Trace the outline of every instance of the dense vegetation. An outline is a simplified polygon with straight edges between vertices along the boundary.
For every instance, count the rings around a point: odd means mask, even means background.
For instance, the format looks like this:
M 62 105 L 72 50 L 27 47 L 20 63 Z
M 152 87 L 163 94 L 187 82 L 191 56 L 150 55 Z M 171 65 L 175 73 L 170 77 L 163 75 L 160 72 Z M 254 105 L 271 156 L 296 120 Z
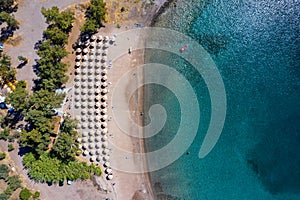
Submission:
M 10 36 L 12 36 L 14 30 L 17 29 L 19 24 L 12 13 L 16 11 L 17 9 L 17 5 L 14 4 L 14 0 L 0 0 L 0 24 L 5 22 L 7 26 L 3 27 L 1 30 L 0 41 L 4 41 L 5 40 Z
M 14 175 L 15 176 L 9 176 L 9 170 L 7 166 L 3 164 L 1 164 L 0 167 L 0 179 L 4 179 L 8 186 L 6 188 L 3 193 L 0 193 L 0 199 L 3 200 L 9 199 L 9 198 L 15 190 L 21 187 L 21 181 L 20 181 L 18 176 Z
M 56 93 L 56 90 L 62 87 L 67 82 L 68 78 L 66 74 L 68 66 L 60 61 L 69 53 L 65 49 L 74 18 L 74 13 L 68 11 L 60 12 L 56 6 L 50 9 L 42 8 L 42 13 L 45 17 L 48 27 L 44 32 L 44 38 L 37 46 L 37 54 L 41 57 L 37 62 L 37 68 L 36 72 L 39 78 L 36 84 L 35 90 L 33 94 L 29 95 L 26 90 L 26 84 L 23 82 L 19 82 L 14 92 L 8 95 L 7 102 L 13 105 L 16 110 L 24 114 L 28 127 L 22 131 L 19 143 L 21 147 L 28 147 L 32 150 L 23 157 L 23 164 L 28 170 L 29 176 L 33 179 L 40 182 L 59 183 L 67 179 L 72 180 L 89 178 L 91 174 L 101 175 L 101 169 L 93 164 L 89 166 L 85 163 L 78 162 L 75 156 L 81 153 L 77 140 L 78 134 L 75 129 L 76 123 L 68 116 L 64 116 L 64 119 L 60 127 L 58 135 L 54 131 L 54 125 L 57 121 L 56 114 L 54 109 L 60 107 L 65 96 L 61 94 Z M 24 190 L 24 198 L 28 197 L 28 191 Z M 2 133 L 4 138 L 7 131 Z
M 14 82 L 14 81 L 16 77 L 16 73 L 15 69 L 11 67 L 11 58 L 5 54 L 1 55 L 0 56 L 0 76 L 1 74 L 0 81 L 0 87 L 10 82 Z
M 99 28 L 103 26 L 103 22 L 105 19 L 106 11 L 106 7 L 105 9 L 106 3 L 102 0 L 91 0 L 91 3 L 87 9 L 86 14 L 86 20 L 85 24 L 81 27 L 81 30 L 82 34 L 94 34 Z

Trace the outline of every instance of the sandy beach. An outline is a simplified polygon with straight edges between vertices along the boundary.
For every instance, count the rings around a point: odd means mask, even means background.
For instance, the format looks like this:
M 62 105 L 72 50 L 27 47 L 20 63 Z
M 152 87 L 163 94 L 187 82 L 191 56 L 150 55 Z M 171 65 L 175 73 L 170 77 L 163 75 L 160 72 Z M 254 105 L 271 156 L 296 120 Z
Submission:
M 139 153 L 144 152 L 144 147 L 141 128 L 137 128 L 133 124 L 142 124 L 142 118 L 140 114 L 143 110 L 143 90 L 139 89 L 134 95 L 130 97 L 130 103 L 124 102 L 125 110 L 121 110 L 113 105 L 111 100 L 115 85 L 123 75 L 140 66 L 144 63 L 144 51 L 141 49 L 130 54 L 126 51 L 113 61 L 113 68 L 108 71 L 108 81 L 113 84 L 109 86 L 108 101 L 108 116 L 112 118 L 108 123 L 109 137 L 109 141 L 112 153 L 110 157 L 111 161 L 116 167 L 113 180 L 109 181 L 105 180 L 105 174 L 101 177 L 94 180 L 82 181 L 75 182 L 70 186 L 49 186 L 45 184 L 35 183 L 30 180 L 26 175 L 27 171 L 23 169 L 22 165 L 21 158 L 15 151 L 9 153 L 18 173 L 22 175 L 24 182 L 28 187 L 40 190 L 42 199 L 67 199 L 71 195 L 73 199 L 103 199 L 107 198 L 114 199 L 154 199 L 150 185 L 148 174 L 134 173 L 128 173 L 118 169 L 118 166 L 126 165 L 131 166 L 146 167 L 145 158 L 141 158 L 137 160 L 114 154 L 114 146 L 133 153 Z M 108 20 L 104 28 L 100 29 L 99 34 L 111 36 L 116 35 L 116 45 L 108 49 L 108 60 L 112 51 L 118 51 L 118 34 L 128 30 L 136 28 L 136 23 L 140 23 L 144 27 L 150 25 L 156 15 L 167 0 L 157 0 L 150 6 L 145 7 L 143 0 L 135 4 L 135 1 L 121 2 L 114 0 L 107 0 L 108 16 Z M 6 50 L 11 56 L 22 54 L 30 58 L 30 63 L 23 68 L 18 70 L 18 79 L 27 81 L 31 88 L 35 75 L 33 71 L 34 60 L 38 57 L 32 48 L 37 40 L 41 38 L 42 32 L 46 26 L 41 15 L 33 14 L 29 15 L 40 23 L 34 27 L 30 22 L 22 21 L 21 28 L 16 34 L 22 36 L 22 42 L 16 47 L 12 47 L 8 46 Z M 78 10 L 75 13 L 77 26 L 74 27 L 70 36 L 67 50 L 72 53 L 64 60 L 72 66 L 68 73 L 70 78 L 65 87 L 72 88 L 74 83 L 74 74 L 75 54 L 72 49 L 72 45 L 76 40 L 79 34 L 79 26 L 83 23 L 82 18 L 84 14 Z M 25 17 L 34 6 L 38 6 L 39 9 L 43 6 L 49 7 L 57 5 L 62 9 L 74 8 L 84 1 L 69 1 L 60 5 L 59 2 L 38 4 L 38 1 L 34 4 L 23 2 L 20 9 L 20 12 L 16 14 L 17 19 L 28 19 Z M 128 112 L 128 118 L 124 119 L 124 123 L 130 131 L 139 135 L 141 137 L 134 137 L 127 135 L 114 119 L 113 115 L 119 112 Z M 132 72 L 129 76 L 130 77 L 128 87 L 134 87 L 143 82 L 143 76 L 139 73 Z M 68 101 L 63 108 L 63 112 L 68 112 L 75 117 L 72 108 L 73 101 Z M 131 42 L 143 42 L 133 37 L 128 39 L 128 46 L 123 46 L 126 50 L 131 47 Z M 128 98 L 130 88 L 127 90 L 123 91 L 124 98 Z M 126 8 L 125 14 L 119 11 L 122 6 Z M 68 92 L 67 98 L 72 99 L 72 92 Z M 18 61 L 13 57 L 13 64 L 17 64 Z M 33 33 L 36 37 L 30 37 Z M 120 23 L 120 27 L 115 26 Z

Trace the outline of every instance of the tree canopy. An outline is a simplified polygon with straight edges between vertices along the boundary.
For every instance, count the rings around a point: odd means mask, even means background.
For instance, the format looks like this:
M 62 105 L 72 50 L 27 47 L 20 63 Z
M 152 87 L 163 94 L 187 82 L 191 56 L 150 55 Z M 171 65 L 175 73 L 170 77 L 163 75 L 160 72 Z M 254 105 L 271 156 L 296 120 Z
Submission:
M 9 82 L 13 82 L 16 78 L 16 73 L 15 69 L 11 68 L 11 58 L 5 54 L 3 54 L 0 58 L 0 65 L 1 85 L 6 84 Z
M 7 95 L 6 100 L 7 103 L 12 105 L 16 110 L 21 111 L 22 111 L 27 108 L 28 98 L 28 92 L 26 89 L 26 82 L 22 81 L 21 81 L 17 83 L 15 91 Z
M 102 27 L 105 20 L 106 10 L 106 3 L 102 0 L 91 0 L 91 4 L 90 5 L 87 9 L 86 14 L 86 20 L 85 24 L 81 27 L 81 32 L 84 34 L 92 34 L 96 32 L 98 28 Z
M 14 15 L 8 13 L 4 11 L 0 12 L 0 21 L 2 22 L 6 22 L 8 26 L 9 27 L 15 29 L 18 27 L 19 23 L 15 18 Z
M 72 24 L 75 18 L 73 12 L 69 11 L 60 12 L 58 8 L 58 7 L 55 6 L 50 9 L 47 9 L 43 7 L 41 13 L 42 11 L 42 13 L 46 19 L 47 24 L 56 26 L 63 31 L 67 32 L 68 31 L 72 28 Z
M 77 142 L 76 141 L 78 134 L 75 130 L 76 125 L 74 121 L 69 117 L 65 117 L 64 121 L 61 126 L 60 128 L 60 132 L 57 140 L 52 149 L 51 153 L 56 156 L 60 159 L 64 161 L 73 160 L 75 160 L 76 153 L 80 150 Z

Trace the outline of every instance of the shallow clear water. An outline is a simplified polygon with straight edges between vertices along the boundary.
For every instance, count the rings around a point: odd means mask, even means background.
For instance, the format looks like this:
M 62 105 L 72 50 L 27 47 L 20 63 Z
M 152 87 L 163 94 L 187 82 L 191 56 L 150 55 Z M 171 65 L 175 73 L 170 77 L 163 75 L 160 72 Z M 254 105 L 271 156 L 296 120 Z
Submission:
M 220 139 L 211 153 L 203 159 L 198 159 L 198 152 L 210 119 L 210 102 L 208 92 L 202 79 L 186 61 L 166 52 L 148 51 L 147 56 L 149 62 L 157 62 L 172 66 L 184 75 L 192 85 L 197 94 L 202 115 L 197 137 L 189 149 L 190 155 L 185 154 L 178 160 L 171 165 L 161 170 L 151 173 L 151 180 L 158 199 L 244 199 L 300 199 L 300 70 L 300 2 L 295 0 L 285 1 L 258 0 L 246 1 L 228 0 L 218 1 L 182 0 L 177 3 L 176 7 L 170 8 L 166 14 L 161 17 L 156 25 L 171 28 L 185 33 L 197 40 L 210 53 L 218 68 L 225 84 L 228 104 L 226 122 Z M 178 103 L 174 95 L 165 88 L 157 86 L 148 86 L 149 104 L 158 103 L 165 105 L 169 117 L 165 128 L 157 135 L 145 141 L 149 151 L 160 148 L 171 140 L 180 120 L 180 111 Z

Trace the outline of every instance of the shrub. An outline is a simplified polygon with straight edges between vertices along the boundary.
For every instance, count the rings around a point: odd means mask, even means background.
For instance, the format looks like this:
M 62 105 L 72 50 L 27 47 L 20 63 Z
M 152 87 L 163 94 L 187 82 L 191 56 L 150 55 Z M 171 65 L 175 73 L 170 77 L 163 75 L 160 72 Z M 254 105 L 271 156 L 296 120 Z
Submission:
M 31 191 L 26 188 L 23 188 L 20 193 L 19 196 L 20 199 L 23 200 L 28 200 L 32 195 L 32 193 L 30 192 Z
M 8 128 L 6 128 L 0 131 L 0 139 L 7 140 L 10 133 L 10 129 Z
M 0 153 L 0 160 L 1 160 L 5 159 L 6 155 L 4 152 L 2 153 Z
M 2 179 L 6 180 L 8 177 L 9 170 L 7 166 L 3 164 L 1 164 L 0 167 L 0 179 Z
M 8 151 L 13 151 L 14 150 L 14 146 L 12 144 L 8 144 Z
M 40 197 L 40 192 L 38 191 L 36 191 L 33 196 L 33 198 L 37 198 Z
M 7 178 L 7 182 L 9 186 L 9 188 L 13 191 L 14 191 L 20 187 L 21 187 L 21 181 L 20 181 L 18 176 L 16 175 L 12 176 L 10 176 Z

